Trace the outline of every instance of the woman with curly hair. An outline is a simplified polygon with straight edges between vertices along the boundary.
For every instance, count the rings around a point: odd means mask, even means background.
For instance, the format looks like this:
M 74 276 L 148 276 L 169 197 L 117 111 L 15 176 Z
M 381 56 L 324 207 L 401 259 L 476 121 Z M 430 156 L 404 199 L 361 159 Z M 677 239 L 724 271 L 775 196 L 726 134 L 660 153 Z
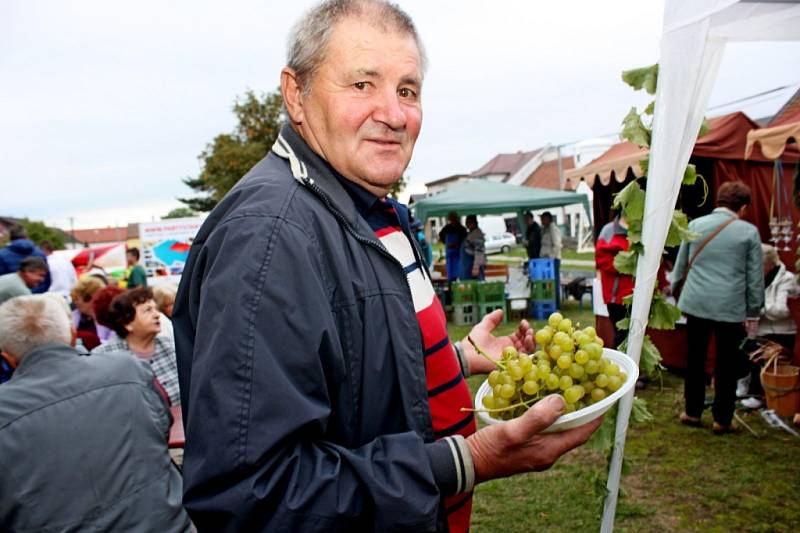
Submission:
M 117 336 L 92 351 L 92 355 L 113 352 L 126 352 L 150 363 L 157 380 L 168 396 L 172 406 L 180 405 L 180 399 L 175 348 L 173 340 L 159 334 L 161 330 L 161 321 L 159 312 L 150 289 L 142 286 L 126 291 L 113 298 L 109 307 L 107 316 Z

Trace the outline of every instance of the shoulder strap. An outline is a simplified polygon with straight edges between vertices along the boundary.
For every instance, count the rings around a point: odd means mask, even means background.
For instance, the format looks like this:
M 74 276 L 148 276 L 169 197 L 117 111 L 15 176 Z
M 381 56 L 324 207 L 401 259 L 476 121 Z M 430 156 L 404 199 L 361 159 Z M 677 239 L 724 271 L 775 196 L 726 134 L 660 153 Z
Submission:
M 684 278 L 688 275 L 689 270 L 695 260 L 699 254 L 709 242 L 715 238 L 723 229 L 738 219 L 736 218 L 731 218 L 724 222 L 719 226 L 712 232 L 699 244 L 697 249 L 694 252 L 689 260 Z

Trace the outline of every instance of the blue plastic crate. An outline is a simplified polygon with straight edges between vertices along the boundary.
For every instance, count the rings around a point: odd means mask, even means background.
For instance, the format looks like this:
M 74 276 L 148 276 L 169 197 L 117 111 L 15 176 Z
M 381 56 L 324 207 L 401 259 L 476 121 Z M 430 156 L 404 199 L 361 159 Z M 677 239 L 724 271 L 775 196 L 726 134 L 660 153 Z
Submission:
M 534 301 L 531 305 L 531 316 L 536 320 L 545 320 L 553 313 L 557 311 L 557 304 L 555 300 L 549 301 Z
M 555 274 L 556 270 L 555 263 L 555 259 L 551 258 L 542 258 L 540 259 L 533 259 L 529 260 L 528 268 L 530 279 L 537 280 L 544 280 L 555 279 Z

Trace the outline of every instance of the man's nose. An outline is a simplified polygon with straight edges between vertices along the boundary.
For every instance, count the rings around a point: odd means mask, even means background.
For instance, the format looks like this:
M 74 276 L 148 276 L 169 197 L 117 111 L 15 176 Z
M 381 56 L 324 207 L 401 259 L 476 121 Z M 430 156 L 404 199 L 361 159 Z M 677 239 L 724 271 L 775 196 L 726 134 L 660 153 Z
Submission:
M 383 123 L 393 130 L 399 130 L 405 127 L 406 121 L 406 115 L 400 101 L 400 98 L 395 90 L 387 90 L 382 92 L 381 96 L 373 116 L 374 121 Z

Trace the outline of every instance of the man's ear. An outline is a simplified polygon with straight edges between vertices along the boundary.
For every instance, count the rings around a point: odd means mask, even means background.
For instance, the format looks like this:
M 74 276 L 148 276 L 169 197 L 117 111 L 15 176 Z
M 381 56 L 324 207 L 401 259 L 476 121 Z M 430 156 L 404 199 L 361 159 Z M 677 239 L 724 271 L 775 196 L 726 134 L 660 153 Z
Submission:
M 304 117 L 302 102 L 302 88 L 300 85 L 299 80 L 295 71 L 288 67 L 286 67 L 281 71 L 280 84 L 285 107 L 292 123 L 297 125 L 302 124 Z

